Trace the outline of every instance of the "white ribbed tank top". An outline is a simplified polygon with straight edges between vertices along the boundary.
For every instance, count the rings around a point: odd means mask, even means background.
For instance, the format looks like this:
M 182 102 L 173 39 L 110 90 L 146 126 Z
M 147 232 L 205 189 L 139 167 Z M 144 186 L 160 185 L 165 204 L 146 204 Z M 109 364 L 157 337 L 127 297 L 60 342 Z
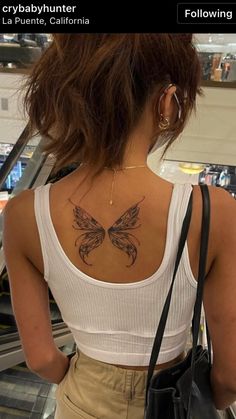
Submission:
M 50 184 L 35 188 L 35 215 L 39 233 L 44 265 L 44 276 L 59 308 L 63 319 L 70 329 L 78 348 L 89 357 L 108 363 L 135 366 L 148 366 L 154 338 L 162 309 L 170 286 L 183 219 L 186 211 L 192 187 L 189 183 L 184 185 L 178 184 L 174 185 L 168 216 L 166 244 L 163 259 L 159 268 L 153 275 L 139 282 L 122 284 L 114 283 L 109 283 L 92 278 L 75 267 L 65 253 L 59 241 L 51 219 L 49 201 Z M 185 348 L 191 322 L 197 284 L 190 268 L 188 249 L 186 244 L 177 274 L 166 328 L 159 356 L 158 363 L 163 363 L 169 361 L 179 355 Z

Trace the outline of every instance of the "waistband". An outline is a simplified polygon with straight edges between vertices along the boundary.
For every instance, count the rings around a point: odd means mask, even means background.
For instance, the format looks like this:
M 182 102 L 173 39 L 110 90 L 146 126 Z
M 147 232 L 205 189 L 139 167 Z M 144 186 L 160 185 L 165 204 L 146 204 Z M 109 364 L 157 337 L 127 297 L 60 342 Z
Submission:
M 133 369 L 131 368 L 129 369 L 116 366 L 91 358 L 81 352 L 78 350 L 73 360 L 74 364 L 74 372 L 77 377 L 78 373 L 78 379 L 83 380 L 83 377 L 86 377 L 85 380 L 89 380 L 90 382 L 97 383 L 97 385 L 102 385 L 117 392 L 124 393 L 128 388 L 131 393 L 132 392 L 143 397 L 145 393 L 147 376 L 148 372 L 147 370 L 142 371 Z M 164 368 L 158 368 L 159 371 Z
M 86 380 L 89 380 L 91 382 L 108 387 L 114 391 L 119 392 L 123 394 L 126 390 L 128 388 L 137 395 L 143 396 L 145 392 L 147 375 L 147 371 L 137 371 L 132 369 L 128 369 L 122 368 L 109 364 L 90 358 L 84 354 L 80 351 L 77 351 L 75 358 L 75 374 L 81 379 L 84 374 L 86 375 Z

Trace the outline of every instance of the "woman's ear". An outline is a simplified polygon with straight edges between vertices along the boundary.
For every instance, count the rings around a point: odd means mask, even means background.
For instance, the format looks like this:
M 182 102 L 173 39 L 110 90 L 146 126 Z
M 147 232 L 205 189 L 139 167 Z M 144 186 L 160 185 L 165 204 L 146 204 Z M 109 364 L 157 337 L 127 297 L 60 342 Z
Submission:
M 169 121 L 170 126 L 172 122 L 176 121 L 178 115 L 180 119 L 179 110 L 181 114 L 180 107 L 176 93 L 177 88 L 175 84 L 169 84 L 164 90 L 153 93 L 152 104 L 154 122 L 154 126 L 159 125 L 159 122 L 164 119 Z M 178 109 L 176 109 L 176 101 L 178 106 Z
M 170 86 L 166 88 L 164 92 L 159 98 L 159 103 L 158 110 L 159 108 L 159 113 L 158 118 L 161 114 L 164 118 L 168 118 L 171 122 L 172 121 L 176 119 L 176 106 L 174 94 L 176 93 L 176 86 L 174 85 L 170 85 Z

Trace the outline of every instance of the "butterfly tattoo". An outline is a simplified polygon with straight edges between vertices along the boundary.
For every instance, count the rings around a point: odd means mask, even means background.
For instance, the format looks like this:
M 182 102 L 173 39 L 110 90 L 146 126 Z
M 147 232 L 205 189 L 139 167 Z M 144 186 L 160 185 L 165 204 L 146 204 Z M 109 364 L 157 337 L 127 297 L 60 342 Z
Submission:
M 127 254 L 130 260 L 130 264 L 126 265 L 128 268 L 134 264 L 137 257 L 137 245 L 141 245 L 139 241 L 130 231 L 136 229 L 142 225 L 138 223 L 140 209 L 139 205 L 145 198 L 144 196 L 141 200 L 132 206 L 119 217 L 111 227 L 107 230 L 108 236 L 114 246 Z M 73 228 L 84 232 L 75 240 L 75 246 L 79 246 L 79 255 L 85 264 L 92 266 L 92 264 L 87 261 L 90 252 L 98 247 L 103 243 L 106 233 L 106 231 L 99 222 L 94 219 L 89 213 L 79 206 L 73 204 L 74 208 L 73 212 L 74 216 L 74 221 Z
M 75 246 L 77 246 L 80 239 L 82 240 L 79 246 L 79 254 L 84 263 L 91 266 L 92 264 L 87 262 L 85 258 L 87 258 L 90 252 L 96 248 L 101 245 L 105 237 L 105 231 L 103 227 L 91 216 L 83 209 L 76 205 L 73 211 L 75 217 L 73 227 L 78 230 L 85 231 L 77 238 L 75 242 Z

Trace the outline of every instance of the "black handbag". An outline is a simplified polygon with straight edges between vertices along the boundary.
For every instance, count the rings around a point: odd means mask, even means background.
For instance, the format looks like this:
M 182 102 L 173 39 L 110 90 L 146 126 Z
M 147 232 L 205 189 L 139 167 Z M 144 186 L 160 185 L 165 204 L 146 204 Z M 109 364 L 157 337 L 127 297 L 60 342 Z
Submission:
M 208 187 L 205 185 L 201 185 L 201 189 L 203 201 L 200 254 L 197 291 L 192 324 L 193 344 L 192 348 L 188 353 L 185 359 L 172 367 L 163 370 L 153 375 L 155 366 L 157 361 L 165 328 L 175 279 L 179 264 L 183 251 L 185 245 L 191 219 L 192 205 L 192 194 L 191 194 L 186 214 L 183 223 L 174 270 L 172 281 L 164 306 L 154 341 L 148 370 L 146 390 L 145 419 L 219 419 L 220 416 L 213 403 L 210 382 L 211 354 L 211 344 L 208 329 L 207 332 L 208 350 L 202 348 L 198 343 L 203 292 L 206 264 L 210 218 L 210 203 Z

